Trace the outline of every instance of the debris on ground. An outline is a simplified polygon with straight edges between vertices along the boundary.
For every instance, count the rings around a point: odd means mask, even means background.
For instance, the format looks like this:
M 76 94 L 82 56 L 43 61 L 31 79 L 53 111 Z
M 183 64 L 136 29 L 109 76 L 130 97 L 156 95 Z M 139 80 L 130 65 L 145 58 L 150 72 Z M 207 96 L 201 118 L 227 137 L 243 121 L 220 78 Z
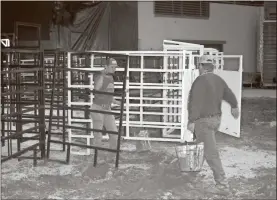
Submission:
M 109 162 L 93 167 L 93 156 L 72 156 L 70 164 L 68 165 L 50 161 L 45 164 L 40 160 L 37 167 L 32 167 L 32 160 L 20 160 L 14 159 L 2 164 L 2 199 L 120 199 L 222 199 L 222 195 L 210 193 L 208 187 L 214 185 L 213 174 L 205 162 L 201 171 L 196 178 L 181 172 L 176 158 L 175 145 L 170 143 L 151 143 L 151 150 L 140 153 L 136 152 L 136 142 L 123 141 L 120 155 L 119 168 L 114 169 L 114 162 Z M 216 135 L 223 164 L 232 193 L 225 198 L 232 199 L 276 199 L 276 100 L 255 100 L 243 101 L 241 139 L 234 138 L 221 134 Z M 66 152 L 56 151 L 50 156 L 58 160 L 65 160 Z M 56 149 L 62 148 L 53 145 Z

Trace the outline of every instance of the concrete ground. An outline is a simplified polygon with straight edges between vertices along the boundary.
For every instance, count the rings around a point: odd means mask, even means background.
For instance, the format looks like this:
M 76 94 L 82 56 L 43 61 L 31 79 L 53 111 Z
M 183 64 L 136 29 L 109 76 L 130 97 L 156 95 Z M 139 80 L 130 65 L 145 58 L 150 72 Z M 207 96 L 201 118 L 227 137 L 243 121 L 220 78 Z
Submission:
M 245 98 L 257 98 L 261 97 L 276 98 L 276 89 L 258 89 L 244 88 L 242 91 L 242 97 Z
M 93 156 L 72 156 L 70 165 L 57 162 L 44 163 L 40 160 L 37 167 L 32 167 L 32 161 L 28 160 L 19 161 L 14 159 L 2 165 L 2 199 L 9 199 L 130 199 L 235 199 L 276 199 L 276 98 L 243 98 L 242 103 L 242 122 L 241 138 L 236 138 L 220 133 L 216 136 L 224 167 L 232 192 L 229 196 L 222 196 L 212 193 L 210 188 L 213 183 L 212 173 L 205 162 L 197 183 L 190 176 L 181 174 L 175 152 L 176 144 L 168 143 L 152 143 L 152 149 L 146 152 L 138 153 L 134 142 L 124 141 L 121 148 L 122 150 L 119 169 L 115 170 L 112 162 L 93 167 Z M 60 151 L 51 151 L 51 158 L 65 161 L 65 153 Z M 248 95 L 249 91 L 243 90 L 244 95 Z

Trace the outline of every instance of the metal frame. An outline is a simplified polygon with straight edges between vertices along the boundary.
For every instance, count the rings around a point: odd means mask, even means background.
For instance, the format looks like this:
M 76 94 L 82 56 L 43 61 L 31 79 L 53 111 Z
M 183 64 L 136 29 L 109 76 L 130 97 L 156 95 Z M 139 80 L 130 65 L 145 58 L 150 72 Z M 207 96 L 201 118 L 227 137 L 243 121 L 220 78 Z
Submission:
M 93 82 L 93 74 L 89 74 L 89 83 L 88 85 L 80 85 L 72 84 L 72 76 L 71 76 L 73 72 L 69 70 L 67 73 L 67 85 L 69 89 L 67 92 L 68 92 L 68 99 L 67 103 L 68 107 L 84 105 L 91 108 L 93 103 L 93 95 L 91 92 L 88 99 L 88 102 L 73 102 L 72 89 L 77 89 L 81 87 L 81 89 L 87 89 L 92 90 L 94 89 Z M 69 142 L 72 142 L 72 138 L 86 138 L 87 142 L 88 143 L 85 144 L 90 145 L 90 139 L 92 138 L 92 134 L 88 134 L 88 131 L 85 135 L 81 135 L 77 134 L 77 135 L 72 134 L 72 129 L 68 128 L 68 136 Z M 89 124 L 88 128 L 92 129 L 93 127 L 93 121 L 89 119 L 72 119 L 72 115 L 71 117 L 72 112 L 68 112 L 68 125 L 71 126 L 73 121 L 74 122 L 79 122 L 89 123 Z M 68 69 L 71 69 L 72 65 L 72 53 L 68 53 L 67 56 L 67 65 Z M 69 150 L 72 154 L 83 155 L 89 155 L 91 149 L 88 148 L 86 153 L 76 152 L 72 150 Z M 88 69 L 86 68 L 82 68 L 82 62 L 79 58 L 79 63 L 77 59 L 74 61 L 78 64 L 77 65 L 78 69 L 82 70 L 83 69 Z M 93 68 L 94 57 L 93 53 L 90 57 L 90 68 Z M 80 81 L 84 77 L 76 75 L 78 76 L 76 78 L 80 80 L 77 80 L 74 81 L 80 83 Z M 78 71 L 76 68 L 76 72 L 78 73 Z M 78 66 L 79 64 L 81 67 Z
M 3 37 L 0 39 L 6 38 L 10 40 L 11 41 L 10 44 L 11 46 L 9 47 L 14 47 L 15 45 L 15 34 L 13 33 L 1 33 L 1 37 Z
M 55 132 L 52 131 L 52 135 L 61 136 L 63 141 L 65 141 L 67 134 L 65 126 L 67 119 L 67 111 L 64 107 L 60 107 L 60 105 L 65 105 L 67 101 L 67 96 L 66 91 L 62 88 L 66 88 L 66 71 L 64 70 L 66 67 L 66 57 L 67 53 L 63 51 L 57 50 L 44 50 L 44 77 L 45 84 L 44 82 L 45 88 L 44 92 L 45 100 L 45 110 L 50 111 L 51 106 L 57 106 L 54 111 L 56 114 L 51 118 L 52 122 L 52 126 L 56 126 Z M 21 59 L 20 62 L 23 66 L 24 65 L 34 64 L 34 59 Z M 52 102 L 51 97 L 51 93 L 53 87 L 56 91 L 55 93 L 57 96 Z M 50 115 L 47 111 L 45 114 L 45 121 L 49 126 Z M 53 79 L 54 72 L 55 67 L 56 69 L 56 77 L 57 78 Z M 66 148 L 64 144 L 62 149 L 64 152 Z M 46 130 L 46 134 L 48 133 Z
M 181 122 L 177 123 L 171 122 L 169 121 L 162 124 L 162 121 L 154 122 L 148 121 L 144 121 L 142 117 L 146 114 L 151 115 L 160 115 L 161 117 L 165 115 L 164 111 L 159 113 L 151 111 L 145 111 L 146 107 L 155 107 L 156 109 L 168 107 L 168 104 L 166 104 L 166 100 L 170 102 L 175 100 L 182 101 L 182 99 L 176 99 L 168 98 L 167 95 L 163 96 L 159 98 L 142 96 L 143 90 L 150 90 L 148 89 L 156 90 L 160 90 L 161 95 L 163 90 L 172 90 L 174 86 L 181 92 L 185 92 L 184 85 L 189 85 L 180 82 L 179 84 L 153 83 L 147 83 L 143 80 L 142 82 L 138 83 L 130 82 L 130 73 L 134 72 L 145 73 L 179 73 L 183 74 L 184 72 L 183 68 L 175 69 L 169 69 L 163 68 L 159 69 L 147 68 L 144 67 L 143 62 L 140 63 L 140 68 L 132 67 L 130 63 L 128 63 L 127 74 L 128 79 L 126 80 L 127 90 L 129 91 L 126 95 L 126 101 L 125 105 L 126 109 L 125 111 L 126 115 L 125 123 L 123 124 L 126 128 L 126 134 L 125 139 L 140 140 L 145 140 L 145 138 L 131 136 L 130 133 L 131 128 L 148 128 L 165 129 L 169 128 L 172 129 L 178 126 L 183 131 L 182 136 L 177 136 L 177 138 L 147 138 L 147 140 L 164 141 L 174 141 L 176 142 L 184 140 L 181 138 L 185 136 L 184 129 L 182 128 L 186 123 L 181 124 Z M 162 51 L 140 51 L 130 52 L 124 51 L 126 52 L 109 52 L 118 54 L 123 53 L 131 58 L 139 58 L 142 62 L 146 57 L 159 57 L 164 58 L 164 56 L 168 56 L 169 59 L 175 56 L 183 58 L 185 56 L 190 56 L 190 63 L 187 68 L 192 65 L 192 53 L 169 51 L 168 52 Z M 161 104 L 145 104 L 145 101 L 162 101 L 164 102 Z M 94 72 L 102 70 L 102 68 L 96 67 L 93 69 L 81 69 L 87 72 L 93 70 Z M 170 107 L 180 108 L 186 104 L 182 103 L 177 105 L 171 105 Z M 140 116 L 138 120 L 131 120 L 131 115 L 138 115 Z M 139 96 L 132 96 L 134 90 L 139 90 Z M 115 82 L 115 88 L 118 88 L 122 87 L 119 82 Z M 73 87 L 86 88 L 87 86 L 78 85 Z M 140 103 L 131 103 L 138 98 Z M 138 111 L 131 110 L 135 107 L 139 107 Z M 122 71 L 122 68 L 118 68 L 117 71 Z M 71 68 L 71 70 L 76 70 L 79 68 Z M 186 76 L 190 76 L 190 73 L 186 73 Z M 179 109 L 184 111 L 185 113 L 187 109 Z M 185 115 L 179 113 L 180 117 Z M 141 76 L 140 80 L 144 78 Z M 184 97 L 187 95 L 180 95 Z
M 2 94 L 1 92 L 2 109 L 1 120 L 2 124 L 1 129 L 1 137 L 2 147 L 5 146 L 5 141 L 7 141 L 7 155 L 1 155 L 1 159 L 2 163 L 13 158 L 30 158 L 34 160 L 34 166 L 37 162 L 37 159 L 44 158 L 45 154 L 45 138 L 44 105 L 44 78 L 43 74 L 44 70 L 43 61 L 43 52 L 35 50 L 16 49 L 7 48 L 2 49 L 1 78 Z M 22 55 L 27 54 L 34 58 L 34 63 L 27 65 L 23 65 L 20 61 Z M 32 140 L 36 143 L 22 149 L 22 143 Z M 33 157 L 22 157 L 21 155 L 31 150 L 34 152 Z M 12 141 L 17 140 L 17 146 L 16 151 Z M 38 146 L 42 157 L 37 157 Z M 32 76 L 23 76 L 27 73 L 32 73 Z M 27 124 L 31 124 L 31 127 L 23 127 Z
M 78 90 L 83 89 L 83 94 L 88 92 L 90 96 L 96 93 L 100 93 L 108 95 L 118 95 L 118 93 L 114 93 L 102 92 L 94 90 L 92 86 L 89 86 L 92 82 L 90 81 L 89 85 L 77 85 L 77 87 L 72 85 L 71 78 L 72 72 L 83 73 L 89 73 L 92 81 L 93 76 L 92 75 L 95 71 L 82 66 L 94 66 L 93 61 L 95 56 L 109 57 L 120 56 L 120 55 L 116 54 L 95 53 L 83 52 L 79 53 L 73 52 L 68 52 L 67 57 L 68 68 L 63 70 L 67 70 L 68 87 L 63 89 L 68 91 L 68 105 L 63 105 L 68 111 L 68 121 L 66 127 L 68 131 L 68 141 L 63 141 L 55 140 L 51 139 L 52 135 L 52 125 L 51 127 L 52 121 L 49 121 L 49 125 L 47 143 L 47 159 L 51 158 L 50 157 L 50 148 L 52 143 L 62 144 L 67 146 L 67 151 L 66 162 L 69 163 L 70 159 L 70 153 L 77 153 L 70 150 L 73 146 L 85 148 L 94 150 L 94 166 L 98 165 L 97 164 L 97 158 L 99 150 L 112 152 L 116 153 L 116 157 L 115 166 L 117 168 L 119 163 L 120 141 L 122 129 L 122 124 L 124 103 L 125 95 L 127 66 L 124 67 L 122 71 L 125 72 L 122 74 L 123 80 L 122 87 L 122 92 L 120 93 L 121 99 L 121 106 L 119 112 L 114 112 L 94 110 L 75 104 L 76 105 L 72 105 L 72 92 Z M 93 112 L 106 114 L 119 115 L 119 123 L 118 132 L 106 131 L 95 129 L 91 127 L 82 127 L 74 126 L 70 123 L 72 122 L 71 113 L 74 110 L 76 110 L 88 112 L 88 113 Z M 118 135 L 117 149 L 112 149 L 90 145 L 90 140 L 88 140 L 87 144 L 81 144 L 76 142 L 72 142 L 72 129 L 77 130 L 84 130 L 89 134 L 84 138 L 91 138 L 92 136 L 92 132 L 95 131 L 105 133 Z M 89 56 L 91 59 L 85 59 L 85 63 L 77 64 L 76 68 L 71 68 L 72 62 L 72 55 L 82 55 Z M 89 119 L 89 115 L 86 115 L 87 120 L 73 120 L 78 122 L 90 122 L 93 120 Z M 52 120 L 53 113 L 53 109 L 58 106 L 52 106 L 50 112 L 50 118 Z M 55 90 L 52 90 L 52 101 L 55 96 Z M 53 80 L 55 80 L 56 72 L 56 67 L 53 73 L 54 73 Z M 81 59 L 75 59 L 76 62 Z M 91 98 L 89 102 L 91 106 Z M 126 55 L 121 55 L 122 56 L 127 57 Z M 80 137 L 78 138 L 83 138 L 85 137 Z M 90 61 L 90 63 L 87 62 Z
M 122 126 L 125 126 L 125 139 L 136 140 L 161 141 L 169 141 L 180 142 L 193 140 L 192 133 L 188 132 L 186 127 L 187 121 L 187 111 L 186 104 L 189 90 L 194 80 L 198 75 L 194 58 L 201 56 L 200 51 L 204 54 L 209 54 L 217 60 L 216 65 L 218 70 L 224 70 L 223 65 L 223 59 L 234 57 L 226 55 L 214 49 L 204 48 L 200 45 L 178 43 L 173 41 L 172 44 L 164 45 L 164 51 L 119 51 L 113 52 L 109 51 L 71 52 L 66 53 L 57 51 L 44 52 L 44 57 L 40 57 L 41 65 L 44 63 L 43 71 L 46 78 L 34 83 L 41 83 L 46 104 L 50 106 L 50 111 L 49 116 L 45 115 L 40 115 L 40 124 L 46 117 L 49 121 L 47 144 L 47 160 L 50 156 L 51 144 L 56 143 L 63 145 L 63 150 L 67 149 L 67 154 L 66 161 L 69 162 L 71 153 L 77 153 L 71 150 L 71 146 L 76 146 L 94 150 L 94 165 L 97 165 L 97 152 L 100 150 L 108 151 L 116 153 L 116 168 L 118 165 L 118 160 L 120 148 L 120 139 L 122 130 Z M 94 90 L 93 84 L 93 74 L 103 69 L 102 58 L 100 64 L 95 62 L 95 57 L 124 57 L 127 62 L 125 66 L 117 69 L 117 72 L 123 72 L 122 78 L 123 82 L 115 82 L 115 89 L 122 89 L 120 110 L 114 109 L 111 114 L 119 115 L 120 119 L 116 122 L 119 124 L 119 133 L 113 133 L 106 131 L 93 129 L 93 121 L 89 118 L 89 114 L 86 114 L 86 120 L 78 120 L 91 123 L 85 127 L 77 127 L 72 125 L 71 110 L 81 110 L 87 113 L 93 112 L 106 113 L 101 111 L 92 110 L 91 108 L 80 108 L 84 103 L 72 103 L 72 94 L 79 90 L 79 94 L 88 95 L 90 98 L 87 103 L 87 107 L 93 104 L 93 94 L 100 92 Z M 89 141 L 93 136 L 93 131 L 106 132 L 119 135 L 118 140 L 118 146 L 116 150 L 92 146 Z M 132 128 L 137 128 L 141 129 L 150 128 L 164 130 L 162 137 L 136 137 L 132 135 Z M 81 144 L 72 142 L 72 130 L 82 130 L 86 131 L 87 144 Z M 146 73 L 153 73 L 163 77 L 163 81 L 150 83 L 145 80 Z M 148 58 L 153 58 L 154 65 L 159 59 L 163 61 L 163 65 L 158 68 L 146 65 L 145 60 Z M 19 65 L 25 67 L 33 65 L 37 62 L 36 58 L 28 60 L 22 60 L 18 58 Z M 160 91 L 160 97 L 154 96 L 145 96 L 145 91 L 150 89 Z M 163 116 L 159 121 L 149 121 L 145 119 L 145 115 Z M 139 83 L 130 79 L 131 73 L 140 73 Z M 52 128 L 53 126 L 62 127 L 62 133 L 54 133 Z M 171 132 L 176 129 L 181 129 L 180 134 L 172 138 Z M 73 80 L 78 84 L 71 84 L 72 73 L 77 73 L 78 76 Z M 54 110 L 62 110 L 62 116 L 54 116 Z M 37 106 L 34 116 L 38 113 L 42 114 L 41 106 Z M 53 135 L 62 135 L 62 140 L 53 139 Z M 38 145 L 43 150 L 44 141 L 40 140 Z M 35 51 L 17 50 L 17 53 L 24 52 L 31 53 Z M 148 109 L 150 107 L 161 110 L 160 113 Z M 138 68 L 137 63 L 130 62 L 133 59 L 140 61 Z M 125 112 L 126 119 L 123 122 L 123 112 Z M 68 132 L 68 142 L 66 139 L 66 128 Z M 87 85 L 81 80 L 88 79 Z M 131 117 L 135 115 L 139 117 L 135 120 Z M 5 64 L 7 64 L 11 61 L 10 56 Z M 240 62 L 240 73 L 242 70 L 242 62 Z M 65 62 L 67 58 L 67 68 L 65 68 Z M 41 99 L 41 94 L 35 93 Z M 69 94 L 66 101 L 66 91 Z M 140 91 L 135 95 L 134 90 Z M 138 106 L 138 110 L 131 109 Z M 90 153 L 87 149 L 86 155 Z M 55 88 L 62 88 L 62 91 Z M 85 58 L 80 57 L 85 54 Z M 238 56 L 241 60 L 243 56 Z M 66 87 L 66 77 L 68 82 Z M 176 93 L 172 92 L 174 90 L 178 91 Z M 170 91 L 171 96 L 167 96 Z M 62 100 L 58 99 L 62 95 Z M 35 81 L 33 76 L 31 80 Z M 34 154 L 36 158 L 36 149 Z M 173 116 L 168 117 L 169 114 Z M 63 120 L 59 121 L 61 117 Z
M 198 70 L 195 70 L 196 65 L 194 62 L 193 57 L 199 57 L 201 54 L 195 54 L 196 50 L 201 50 L 202 46 L 192 44 L 188 45 L 191 52 L 182 50 L 186 46 L 170 45 L 170 51 L 113 51 L 109 53 L 129 55 L 130 58 L 138 57 L 140 61 L 140 69 L 136 66 L 132 68 L 132 63 L 128 63 L 129 66 L 127 72 L 128 79 L 126 81 L 128 93 L 126 95 L 126 111 L 125 109 L 126 118 L 123 125 L 126 127 L 126 132 L 125 139 L 136 140 L 167 141 L 172 141 L 179 142 L 192 140 L 192 133 L 189 133 L 186 129 L 187 120 L 186 122 L 186 103 L 176 104 L 169 105 L 169 101 L 175 101 L 187 102 L 186 98 L 188 95 L 189 90 L 194 80 L 198 75 Z M 151 72 L 152 73 L 162 73 L 166 74 L 163 80 L 165 81 L 160 85 L 157 83 L 146 83 L 141 75 L 140 83 L 135 83 L 130 81 L 130 73 L 137 72 L 141 74 L 140 75 Z M 164 129 L 162 137 L 147 137 L 149 138 L 141 137 L 135 137 L 130 135 L 130 132 L 135 132 L 131 129 L 135 127 L 140 129 L 147 128 Z M 170 73 L 179 73 L 179 76 L 175 77 L 176 80 L 181 77 L 179 88 L 177 83 L 177 88 L 182 94 L 180 98 L 173 95 L 171 99 L 166 99 L 167 97 L 168 90 L 172 90 L 174 85 L 167 84 Z M 223 57 L 229 57 L 227 56 L 223 56 L 223 53 L 211 48 L 203 48 L 201 52 L 204 54 L 210 54 L 216 61 L 217 70 L 223 70 Z M 164 66 L 159 69 L 152 69 L 146 68 L 143 61 L 147 57 L 161 57 L 164 59 Z M 143 117 L 145 114 L 152 115 L 158 115 L 167 116 L 168 111 L 175 116 L 179 113 L 180 117 L 164 117 L 162 121 L 155 122 L 145 121 Z M 149 89 L 161 90 L 162 96 L 160 97 L 143 97 L 144 91 Z M 145 111 L 145 107 L 152 107 L 157 109 L 163 107 L 165 107 L 161 113 Z M 169 133 L 177 128 L 180 127 L 181 131 L 181 135 L 173 135 Z M 180 57 L 178 63 L 169 63 L 167 61 L 175 57 Z M 96 67 L 92 69 L 81 69 L 85 71 L 94 71 L 94 72 L 102 70 L 102 68 Z M 132 90 L 139 90 L 139 96 L 132 96 Z M 189 61 L 188 66 L 182 65 L 182 60 L 188 59 Z M 139 115 L 138 120 L 132 120 L 132 115 Z M 163 101 L 163 105 L 154 104 L 155 101 Z M 115 87 L 120 89 L 120 84 L 116 82 Z M 78 88 L 84 88 L 88 86 L 77 85 Z M 131 102 L 138 99 L 139 103 L 133 103 Z M 137 111 L 131 109 L 135 107 L 139 107 Z M 122 71 L 122 69 L 118 67 L 117 71 Z M 79 68 L 71 68 L 71 70 L 76 70 Z M 174 52 L 173 49 L 177 46 Z M 103 52 L 108 53 L 108 50 Z

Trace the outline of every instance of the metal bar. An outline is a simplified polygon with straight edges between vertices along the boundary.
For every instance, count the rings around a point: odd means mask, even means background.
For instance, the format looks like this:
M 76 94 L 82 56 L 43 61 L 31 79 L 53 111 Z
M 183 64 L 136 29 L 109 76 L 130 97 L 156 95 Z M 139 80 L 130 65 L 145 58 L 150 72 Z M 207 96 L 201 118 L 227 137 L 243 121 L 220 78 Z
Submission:
M 62 125 L 63 131 L 63 142 L 67 141 L 66 140 L 66 129 L 65 125 L 66 121 L 66 112 L 65 107 L 62 108 L 63 112 L 63 127 Z M 67 87 L 66 86 L 66 78 L 65 78 L 66 76 L 64 68 L 65 68 L 65 53 L 63 53 L 63 68 L 62 72 L 63 82 L 63 88 Z M 63 105 L 67 104 L 66 103 L 66 90 L 63 90 Z M 63 147 L 63 151 L 65 151 L 65 146 L 66 146 L 64 142 Z
M 70 162 L 70 155 L 71 145 L 69 142 L 67 145 L 66 161 L 66 163 L 69 164 Z M 65 142 L 64 140 L 62 144 L 63 144 L 64 146 Z
M 20 94 L 24 93 L 25 94 L 29 92 L 33 92 L 40 89 L 44 89 L 41 87 L 37 87 L 35 88 L 29 88 L 26 90 L 19 90 L 10 92 L 6 92 L 2 94 L 1 95 L 1 96 L 5 96 L 15 94 Z M 15 84 L 18 86 L 20 86 L 20 84 Z
M 21 48 L 20 50 L 20 47 L 13 47 L 11 48 L 3 48 L 2 47 L 1 52 L 6 53 L 16 53 L 14 52 L 19 53 L 38 53 L 41 51 L 38 49 L 23 49 Z
M 50 153 L 50 148 L 51 142 L 50 144 L 51 138 L 52 121 L 53 111 L 53 106 L 51 106 L 50 109 L 48 130 L 47 147 L 46 158 L 49 159 Z M 49 105 L 53 105 L 54 98 L 55 84 L 56 75 L 57 63 L 57 58 L 56 53 L 54 59 L 55 62 L 54 67 L 55 65 L 53 72 L 52 86 L 51 97 L 51 104 Z
M 65 142 L 66 145 L 69 145 L 79 147 L 94 149 L 105 151 L 112 152 L 117 152 L 117 150 L 107 148 L 94 146 L 87 145 L 69 142 Z M 58 144 L 63 144 L 63 141 L 51 140 L 50 142 Z
M 12 70 L 12 72 L 17 73 L 25 73 L 32 72 L 41 71 L 42 69 L 38 67 L 37 68 L 33 68 L 29 69 L 31 68 L 25 69 L 27 68 L 22 69 L 18 69 Z M 9 73 L 7 72 L 1 72 L 1 74 L 5 73 Z M 18 64 L 17 68 L 19 66 Z
M 118 133 L 119 132 L 111 131 L 103 130 L 91 128 L 77 127 L 79 126 L 66 125 L 66 128 L 75 129 L 81 130 L 85 130 L 86 132 L 86 130 L 100 132 L 104 133 L 113 134 L 117 135 Z
M 121 102 L 120 117 L 119 127 L 118 130 L 118 136 L 117 145 L 116 158 L 115 167 L 118 168 L 119 162 L 120 143 L 121 141 L 121 135 L 123 120 L 124 105 L 124 101 L 126 93 L 127 73 L 128 72 L 127 69 L 129 68 L 130 58 L 131 57 L 127 57 L 127 66 L 125 68 L 125 72 L 123 76 L 123 90 Z
M 39 60 L 42 70 L 38 72 L 39 84 L 41 88 L 38 92 L 38 97 L 39 103 L 36 110 L 34 111 L 38 111 L 40 120 L 39 125 L 40 123 L 40 130 L 39 128 L 40 134 L 40 144 L 41 158 L 45 158 L 46 149 L 45 142 L 46 137 L 45 130 L 45 100 L 44 91 L 45 87 L 44 82 L 44 74 L 45 70 L 43 62 L 44 55 L 43 52 L 39 52 L 41 53 L 38 55 L 40 60 Z M 39 41 L 40 43 L 40 38 Z M 40 29 L 39 30 L 40 32 Z
M 22 134 L 30 132 L 39 128 L 39 126 L 35 127 L 34 127 L 21 131 L 18 132 L 17 130 L 16 133 L 9 135 L 10 136 L 1 137 L 1 140 L 4 140 L 12 138 L 18 136 L 22 135 Z
M 119 115 L 119 113 L 108 111 L 101 110 L 87 109 L 79 107 L 71 106 L 72 107 L 66 106 L 62 106 L 68 110 L 75 110 L 84 111 L 88 110 L 90 112 L 97 113 L 106 114 L 115 115 Z M 55 104 L 53 107 L 57 107 Z M 61 105 L 60 107 L 62 107 Z
M 163 69 L 151 68 L 152 69 L 145 68 L 142 70 L 138 68 L 129 68 L 129 71 L 132 72 L 142 72 L 140 71 L 146 72 L 150 72 L 154 73 L 156 72 L 160 73 L 164 72 L 162 73 L 171 72 L 181 72 L 185 70 L 181 69 L 171 69 L 167 70 Z M 87 68 L 74 68 L 66 69 L 69 71 L 78 71 L 82 72 L 93 73 L 103 70 L 103 67 L 98 67 L 96 68 L 91 69 Z M 123 68 L 117 68 L 116 71 L 123 71 L 123 73 L 125 69 Z
M 3 163 L 13 158 L 15 158 L 31 150 L 33 150 L 33 149 L 38 147 L 39 145 L 39 143 L 32 145 L 15 153 L 11 155 L 1 159 L 2 164 Z
M 34 148 L 33 152 L 34 150 L 33 155 L 33 165 L 36 166 L 37 166 L 37 148 Z
M 160 142 L 158 141 L 163 142 L 181 142 L 181 139 L 171 138 L 158 138 L 142 137 L 122 137 L 125 139 L 132 140 L 147 141 L 155 141 Z M 180 137 L 179 135 L 178 137 Z
M 98 151 L 96 148 L 94 151 L 94 167 L 96 167 L 97 163 Z

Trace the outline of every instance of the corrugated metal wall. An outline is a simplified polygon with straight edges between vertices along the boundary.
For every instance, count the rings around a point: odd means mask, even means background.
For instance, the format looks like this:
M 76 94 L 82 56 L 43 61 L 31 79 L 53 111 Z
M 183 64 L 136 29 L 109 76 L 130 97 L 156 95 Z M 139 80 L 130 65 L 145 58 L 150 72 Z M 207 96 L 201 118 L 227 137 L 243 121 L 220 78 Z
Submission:
M 121 1 L 123 2 L 117 1 L 119 2 L 111 2 L 111 9 L 110 28 L 111 50 L 138 50 L 138 13 L 137 2 L 133 1 L 125 1 L 127 2 Z
M 263 84 L 264 86 L 271 85 L 276 85 L 276 71 L 277 73 L 276 66 L 276 27 L 276 2 L 271 1 L 273 2 L 265 2 L 264 10 L 265 20 L 263 26 L 263 72 L 262 70 Z

